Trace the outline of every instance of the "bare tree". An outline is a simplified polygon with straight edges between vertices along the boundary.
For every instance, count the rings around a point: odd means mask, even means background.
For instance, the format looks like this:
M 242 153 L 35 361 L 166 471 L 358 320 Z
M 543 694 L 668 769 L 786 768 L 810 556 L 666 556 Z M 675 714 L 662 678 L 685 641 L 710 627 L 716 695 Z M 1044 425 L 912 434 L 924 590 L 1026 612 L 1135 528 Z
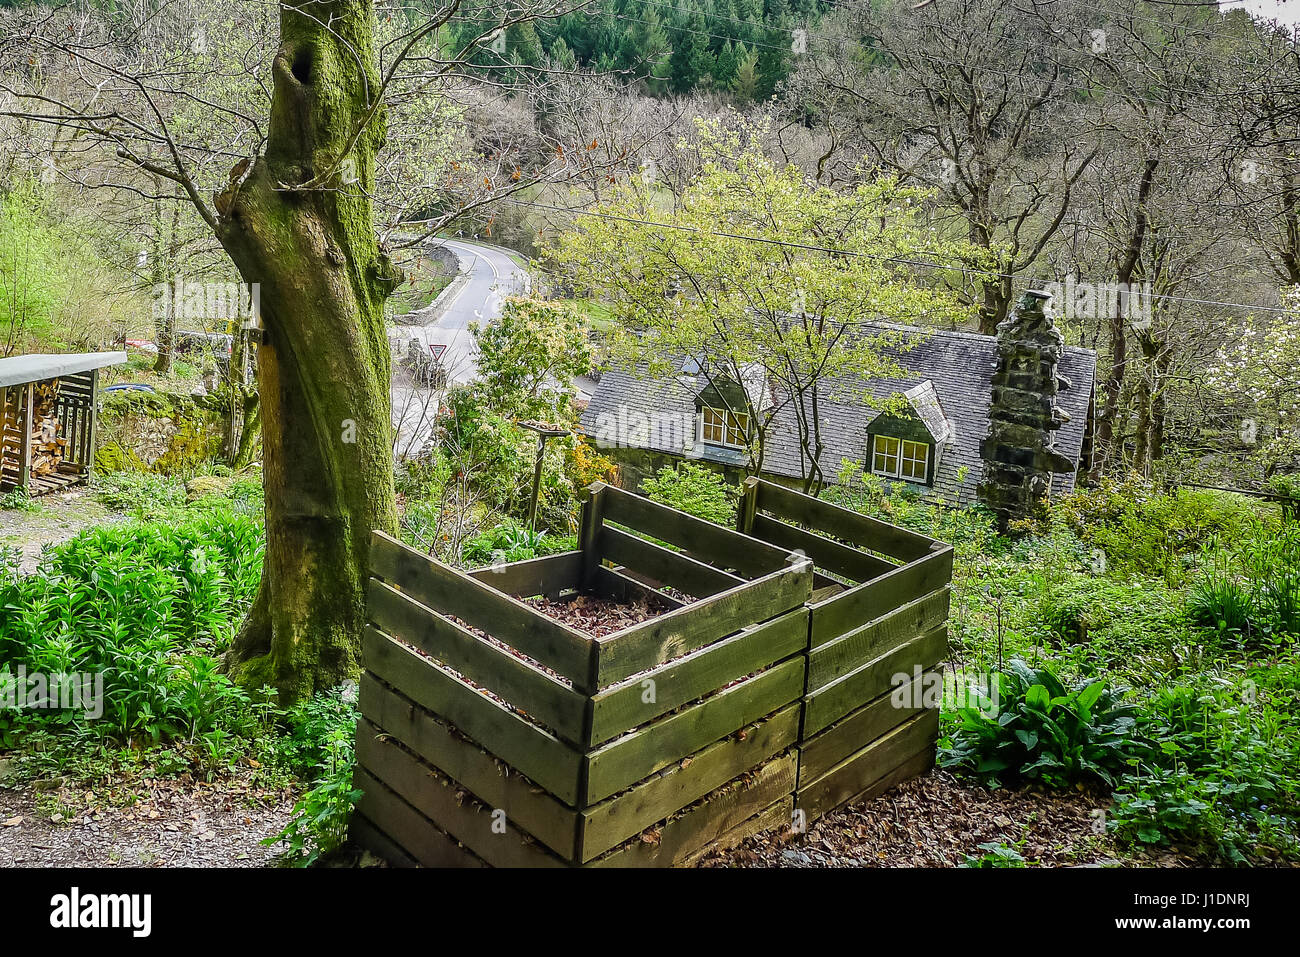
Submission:
M 861 155 L 911 181 L 937 189 L 944 206 L 935 211 L 938 219 L 955 210 L 967 241 L 990 251 L 994 275 L 982 284 L 979 330 L 990 334 L 1007 315 L 1017 276 L 1030 274 L 1062 227 L 1070 208 L 1075 184 L 1097 154 L 1096 140 L 1082 135 L 1087 117 L 1071 105 L 1075 92 L 1073 62 L 1082 55 L 1079 48 L 1057 43 L 1056 32 L 1067 26 L 1083 34 L 1075 9 L 1052 9 L 1049 18 L 998 0 L 961 0 L 924 6 L 892 1 L 881 4 L 856 4 L 826 21 L 790 83 L 791 104 L 829 129 L 827 152 L 819 162 L 819 179 L 834 178 L 833 167 L 855 164 Z

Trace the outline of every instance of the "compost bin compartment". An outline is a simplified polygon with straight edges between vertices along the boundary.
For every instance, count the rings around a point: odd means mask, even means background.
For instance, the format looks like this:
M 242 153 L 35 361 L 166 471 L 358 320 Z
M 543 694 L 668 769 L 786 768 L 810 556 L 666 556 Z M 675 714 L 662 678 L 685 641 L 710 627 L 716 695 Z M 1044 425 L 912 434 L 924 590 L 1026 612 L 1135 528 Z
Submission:
M 584 506 L 578 550 L 464 573 L 381 534 L 375 534 L 361 685 L 357 785 L 364 793 L 353 821 L 353 839 L 397 864 L 539 866 L 549 865 L 662 866 L 689 863 L 709 849 L 793 820 L 805 759 L 835 765 L 818 777 L 814 809 L 827 806 L 856 776 L 843 773 L 846 756 L 860 773 L 862 745 L 877 744 L 877 758 L 898 759 L 877 782 L 904 765 L 914 769 L 933 736 L 915 715 L 866 714 L 855 702 L 874 682 L 854 679 L 852 694 L 814 701 L 807 693 L 810 666 L 827 664 L 812 647 L 818 615 L 842 628 L 846 616 L 879 607 L 871 602 L 825 611 L 855 588 L 816 601 L 815 556 L 776 539 L 727 529 L 599 483 Z M 813 705 L 819 736 L 800 735 Z M 875 577 L 887 579 L 906 565 L 891 565 Z M 882 628 L 894 635 L 902 621 Z

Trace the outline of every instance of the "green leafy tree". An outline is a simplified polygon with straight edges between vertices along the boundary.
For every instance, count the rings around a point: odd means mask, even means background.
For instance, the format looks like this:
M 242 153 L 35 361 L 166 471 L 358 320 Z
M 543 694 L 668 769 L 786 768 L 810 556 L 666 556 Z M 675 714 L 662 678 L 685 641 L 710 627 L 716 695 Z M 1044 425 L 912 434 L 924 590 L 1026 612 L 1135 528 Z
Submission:
M 473 387 L 487 407 L 500 414 L 521 419 L 537 418 L 547 420 L 572 417 L 568 405 L 571 379 L 590 370 L 591 355 L 583 317 L 567 304 L 537 299 L 513 298 L 505 301 L 500 318 L 486 325 L 474 325 L 473 334 L 478 350 L 479 381 Z
M 927 194 L 883 178 L 842 193 L 812 184 L 795 168 L 778 166 L 760 148 L 761 128 L 727 131 L 714 124 L 700 123 L 698 148 L 707 160 L 668 213 L 655 193 L 636 182 L 583 218 L 547 250 L 548 262 L 572 287 L 610 301 L 623 335 L 614 337 L 613 356 L 660 376 L 678 374 L 683 356 L 694 357 L 711 380 L 743 385 L 736 410 L 749 415 L 750 470 L 761 471 L 767 430 L 777 415 L 791 416 L 799 436 L 806 489 L 820 488 L 823 444 L 819 403 L 839 391 L 865 400 L 862 379 L 900 376 L 903 371 L 884 349 L 914 340 L 903 332 L 866 332 L 860 323 L 881 318 L 922 325 L 967 318 L 954 287 L 961 274 L 919 275 L 906 263 L 915 255 L 975 259 L 975 248 L 935 233 L 922 211 Z
M 49 332 L 66 278 L 58 237 L 48 224 L 48 211 L 35 183 L 29 180 L 20 182 L 0 200 L 0 356 L 7 356 L 23 345 L 26 339 Z
M 695 516 L 730 527 L 735 521 L 738 489 L 718 473 L 704 466 L 690 462 L 681 462 L 674 466 L 662 467 L 655 476 L 642 481 L 640 488 L 651 500 L 680 510 Z

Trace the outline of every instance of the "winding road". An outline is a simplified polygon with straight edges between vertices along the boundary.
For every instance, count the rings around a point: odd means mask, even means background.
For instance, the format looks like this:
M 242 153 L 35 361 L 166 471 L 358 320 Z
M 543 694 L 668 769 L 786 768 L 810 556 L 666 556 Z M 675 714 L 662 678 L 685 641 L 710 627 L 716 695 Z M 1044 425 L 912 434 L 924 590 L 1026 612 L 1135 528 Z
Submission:
M 412 314 L 413 325 L 423 330 L 420 337 L 426 346 L 441 347 L 441 360 L 451 383 L 470 382 L 476 375 L 476 358 L 468 325 L 472 322 L 488 323 L 500 316 L 503 299 L 528 292 L 529 276 L 506 252 L 498 248 L 481 244 L 447 239 L 437 243 L 457 254 L 461 264 L 461 273 L 444 295 L 429 306 Z
M 460 261 L 460 273 L 433 303 L 407 316 L 390 331 L 396 358 L 405 355 L 412 339 L 419 341 L 420 348 L 437 354 L 451 384 L 471 382 L 477 374 L 476 352 L 469 326 L 471 322 L 489 323 L 500 316 L 504 299 L 528 292 L 531 277 L 503 249 L 483 244 L 443 238 L 430 243 L 450 249 Z M 393 375 L 392 402 L 397 454 L 404 456 L 420 448 L 432 435 L 432 421 L 437 408 L 438 394 L 409 381 L 409 377 Z

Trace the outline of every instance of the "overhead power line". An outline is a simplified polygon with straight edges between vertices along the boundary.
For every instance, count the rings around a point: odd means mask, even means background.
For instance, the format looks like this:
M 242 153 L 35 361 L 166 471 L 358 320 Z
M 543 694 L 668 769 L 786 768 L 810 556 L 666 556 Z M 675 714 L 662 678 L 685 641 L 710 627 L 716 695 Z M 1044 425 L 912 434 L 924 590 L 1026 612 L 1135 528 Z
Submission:
M 898 257 L 719 230 L 709 230 L 694 226 L 650 220 L 602 212 L 576 210 L 530 200 L 507 198 L 503 202 L 575 215 L 709 236 L 830 254 L 853 258 L 867 259 L 890 264 L 950 271 L 962 271 L 993 279 L 1003 279 L 1040 287 L 1062 281 L 983 270 L 957 259 L 947 263 L 909 257 Z M 1290 310 L 1273 306 L 1164 294 L 1150 293 L 1149 298 L 1154 300 L 1282 314 L 1287 314 Z

